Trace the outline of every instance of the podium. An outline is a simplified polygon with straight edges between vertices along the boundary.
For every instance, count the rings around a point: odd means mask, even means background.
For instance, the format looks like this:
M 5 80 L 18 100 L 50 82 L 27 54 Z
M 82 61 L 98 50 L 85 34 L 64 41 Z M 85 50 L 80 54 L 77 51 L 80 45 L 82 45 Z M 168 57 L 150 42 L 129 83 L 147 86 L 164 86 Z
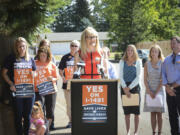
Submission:
M 118 122 L 117 113 L 117 101 L 118 93 L 117 95 L 118 85 L 118 80 L 98 79 L 73 79 L 70 84 L 71 92 L 71 104 L 72 126 L 72 135 L 116 135 L 118 134 L 117 127 L 117 120 Z

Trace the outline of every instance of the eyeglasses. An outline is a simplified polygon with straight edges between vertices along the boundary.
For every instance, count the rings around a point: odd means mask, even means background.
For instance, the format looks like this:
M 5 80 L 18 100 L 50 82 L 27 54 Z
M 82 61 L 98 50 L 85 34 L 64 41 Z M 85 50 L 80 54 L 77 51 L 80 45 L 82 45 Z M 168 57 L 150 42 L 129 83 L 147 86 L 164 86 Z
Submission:
M 71 45 L 71 47 L 79 47 L 76 45 Z
M 85 38 L 89 40 L 92 40 L 97 38 L 97 36 L 86 36 Z

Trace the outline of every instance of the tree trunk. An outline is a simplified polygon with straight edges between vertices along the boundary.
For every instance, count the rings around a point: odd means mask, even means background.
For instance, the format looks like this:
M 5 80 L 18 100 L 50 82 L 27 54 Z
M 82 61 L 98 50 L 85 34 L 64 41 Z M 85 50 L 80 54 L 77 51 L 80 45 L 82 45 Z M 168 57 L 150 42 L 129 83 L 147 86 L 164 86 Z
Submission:
M 0 107 L 0 131 L 2 135 L 16 135 L 14 123 L 14 114 L 12 106 L 8 105 L 6 105 L 10 103 L 10 94 L 9 87 L 4 81 L 2 78 L 2 75 L 0 75 L 0 102 L 1 100 Z M 16 38 L 10 37 L 0 36 L 0 72 L 1 72 L 5 57 L 7 57 L 11 52 L 12 54 L 13 49 L 14 39 Z M 3 104 L 4 103 L 6 104 Z

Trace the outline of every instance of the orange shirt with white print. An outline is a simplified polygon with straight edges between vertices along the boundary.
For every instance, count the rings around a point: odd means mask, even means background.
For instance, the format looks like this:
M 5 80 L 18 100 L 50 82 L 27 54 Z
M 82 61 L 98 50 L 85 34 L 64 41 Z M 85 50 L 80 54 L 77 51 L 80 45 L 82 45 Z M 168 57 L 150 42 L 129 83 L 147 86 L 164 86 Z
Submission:
M 44 82 L 48 81 L 47 78 L 51 76 L 52 77 L 57 79 L 57 71 L 56 66 L 53 62 L 49 61 L 51 62 L 47 62 L 43 63 L 45 62 L 41 62 L 38 60 L 35 61 L 36 67 L 36 75 L 34 83 L 35 88 L 35 92 L 38 92 L 37 85 Z M 56 81 L 53 81 L 53 84 L 56 85 Z

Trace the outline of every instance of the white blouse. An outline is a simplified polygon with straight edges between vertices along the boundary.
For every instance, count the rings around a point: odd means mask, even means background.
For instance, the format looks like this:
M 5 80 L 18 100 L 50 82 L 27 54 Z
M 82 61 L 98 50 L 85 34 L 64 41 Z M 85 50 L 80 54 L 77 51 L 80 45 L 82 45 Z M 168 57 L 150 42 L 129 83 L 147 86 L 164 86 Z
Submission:
M 141 59 L 137 60 L 135 65 L 136 69 L 136 77 L 131 83 L 128 87 L 131 89 L 135 87 L 136 85 L 140 84 L 141 86 L 140 81 L 141 77 L 142 65 Z M 124 64 L 124 60 L 120 60 L 119 65 L 119 72 L 120 84 L 122 87 L 123 88 L 127 87 L 127 86 L 123 78 L 123 72 Z

